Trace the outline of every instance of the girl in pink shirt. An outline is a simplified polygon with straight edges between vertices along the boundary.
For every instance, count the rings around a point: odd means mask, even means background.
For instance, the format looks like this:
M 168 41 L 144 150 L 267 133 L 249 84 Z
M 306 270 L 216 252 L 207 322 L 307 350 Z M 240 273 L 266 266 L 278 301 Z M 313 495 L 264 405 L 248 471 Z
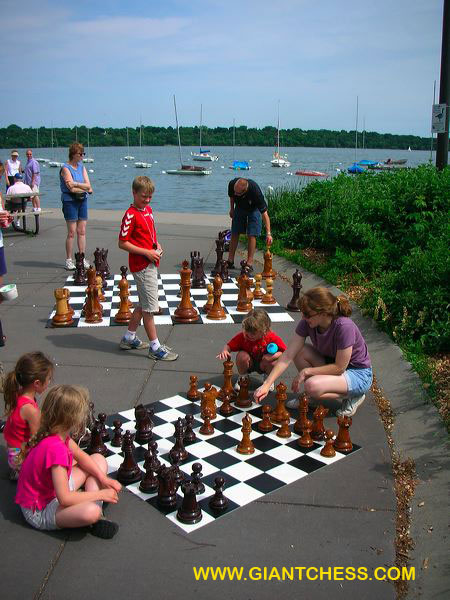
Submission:
M 16 481 L 18 473 L 16 465 L 16 459 L 20 451 L 39 428 L 40 420 L 40 411 L 36 401 L 36 394 L 42 394 L 48 386 L 53 374 L 54 366 L 50 359 L 41 352 L 31 352 L 20 357 L 14 369 L 6 377 L 4 388 L 5 411 L 8 418 L 4 430 L 4 437 L 7 444 L 8 462 L 11 469 L 10 478 Z
M 88 414 L 88 391 L 78 386 L 60 385 L 52 388 L 48 393 L 42 406 L 41 423 L 38 431 L 29 441 L 30 450 L 23 463 L 20 471 L 15 502 L 20 505 L 24 518 L 32 527 L 43 530 L 48 530 L 89 526 L 92 534 L 105 539 L 113 538 L 118 529 L 118 524 L 103 518 L 102 509 L 102 501 L 117 503 L 121 486 L 119 482 L 107 477 L 107 462 L 101 454 L 94 454 L 90 456 L 79 448 L 72 438 L 84 432 Z M 18 460 L 22 460 L 26 454 L 22 451 Z M 85 491 L 79 491 L 82 486 Z

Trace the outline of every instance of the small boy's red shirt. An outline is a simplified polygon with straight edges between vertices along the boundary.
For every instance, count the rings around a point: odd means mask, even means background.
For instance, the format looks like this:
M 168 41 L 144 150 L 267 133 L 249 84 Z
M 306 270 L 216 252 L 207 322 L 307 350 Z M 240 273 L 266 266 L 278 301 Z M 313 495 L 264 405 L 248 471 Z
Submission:
M 247 339 L 242 332 L 233 337 L 227 344 L 231 351 L 236 352 L 241 350 L 245 351 L 253 358 L 259 360 L 262 358 L 263 354 L 267 353 L 266 348 L 269 343 L 276 343 L 279 351 L 283 352 L 286 350 L 286 346 L 282 339 L 278 335 L 271 331 L 269 331 L 260 339 L 253 341 Z
M 128 241 L 141 248 L 151 250 L 157 242 L 156 230 L 151 207 L 147 206 L 142 210 L 137 209 L 132 203 L 123 216 L 119 237 L 120 241 Z M 130 272 L 137 272 L 146 268 L 151 261 L 146 256 L 139 254 L 129 253 L 129 264 Z M 155 264 L 159 267 L 159 259 Z

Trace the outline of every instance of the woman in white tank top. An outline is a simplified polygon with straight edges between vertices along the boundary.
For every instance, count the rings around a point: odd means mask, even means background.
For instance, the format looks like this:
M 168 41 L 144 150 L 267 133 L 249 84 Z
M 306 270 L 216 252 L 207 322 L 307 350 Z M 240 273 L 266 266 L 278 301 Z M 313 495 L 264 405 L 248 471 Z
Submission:
M 18 159 L 19 154 L 16 149 L 11 152 L 11 158 L 6 161 L 5 177 L 6 179 L 6 190 L 10 186 L 14 184 L 14 175 L 19 172 L 23 172 L 22 168 L 21 163 Z

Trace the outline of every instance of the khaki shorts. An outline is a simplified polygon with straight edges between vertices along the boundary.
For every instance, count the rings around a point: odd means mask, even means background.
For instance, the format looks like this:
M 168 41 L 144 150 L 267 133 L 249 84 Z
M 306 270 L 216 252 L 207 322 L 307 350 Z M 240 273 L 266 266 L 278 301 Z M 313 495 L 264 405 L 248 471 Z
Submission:
M 154 263 L 150 263 L 145 269 L 133 273 L 133 276 L 136 283 L 138 297 L 139 299 L 138 305 L 144 312 L 155 313 L 159 311 L 158 292 L 158 273 L 156 265 Z
M 32 188 L 32 191 L 37 194 L 39 194 L 39 187 L 36 185 L 35 184 Z

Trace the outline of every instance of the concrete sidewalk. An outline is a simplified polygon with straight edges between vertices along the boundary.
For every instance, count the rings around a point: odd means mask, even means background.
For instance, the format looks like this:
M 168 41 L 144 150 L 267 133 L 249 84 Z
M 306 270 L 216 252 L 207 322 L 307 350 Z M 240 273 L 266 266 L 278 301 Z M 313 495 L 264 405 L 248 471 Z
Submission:
M 395 508 L 390 453 L 376 407 L 370 396 L 354 418 L 350 437 L 363 448 L 351 456 L 284 487 L 188 535 L 127 491 L 122 492 L 119 504 L 108 508 L 108 515 L 120 524 L 119 534 L 111 541 L 102 541 L 80 531 L 36 532 L 26 525 L 14 503 L 15 485 L 7 481 L 5 452 L 1 453 L 0 505 L 3 518 L 0 527 L 6 550 L 0 568 L 0 595 L 9 599 L 79 600 L 128 597 L 132 600 L 151 597 L 209 599 L 217 595 L 237 599 L 291 598 L 293 594 L 316 599 L 342 598 L 387 599 L 396 597 L 392 583 L 374 580 L 373 569 L 394 565 Z M 7 340 L 1 359 L 9 371 L 22 353 L 38 348 L 56 362 L 55 382 L 87 385 L 98 412 L 112 413 L 187 391 L 190 374 L 197 374 L 201 382 L 221 383 L 222 364 L 214 358 L 225 342 L 241 329 L 239 325 L 195 326 L 160 326 L 159 338 L 181 354 L 176 363 L 153 363 L 141 352 L 123 352 L 117 347 L 122 330 L 114 327 L 62 330 L 44 328 L 54 302 L 53 290 L 64 284 L 67 274 L 63 269 L 65 226 L 58 212 L 41 220 L 41 233 L 35 238 L 9 232 L 5 233 L 5 252 L 9 272 L 4 282 L 17 282 L 19 299 L 0 305 L 0 315 Z M 415 459 L 420 479 L 414 502 L 412 534 L 417 542 L 412 564 L 417 567 L 416 581 L 410 583 L 410 598 L 443 598 L 450 585 L 446 562 L 447 500 L 445 493 L 445 435 L 433 407 L 425 403 L 419 382 L 390 340 L 356 311 L 355 319 L 367 339 L 378 382 L 396 412 L 394 436 L 402 453 Z M 164 252 L 161 273 L 175 273 L 192 250 L 199 250 L 209 269 L 215 262 L 214 239 L 229 223 L 227 216 L 158 213 L 155 218 Z M 251 567 L 271 568 L 310 567 L 325 568 L 324 580 L 295 580 L 196 581 L 192 567 L 244 567 L 246 578 Z M 117 273 L 128 257 L 116 247 L 121 214 L 116 211 L 91 211 L 87 234 L 89 258 L 96 246 L 108 248 L 111 272 Z M 366 567 L 370 580 L 328 580 L 328 567 Z M 273 294 L 282 305 L 291 298 L 292 289 L 278 277 Z M 293 333 L 293 323 L 279 323 L 273 329 L 287 341 Z M 294 267 L 283 260 L 275 260 L 274 267 L 290 276 Z M 304 289 L 323 282 L 305 272 Z M 335 417 L 328 416 L 325 425 L 336 430 Z M 290 369 L 283 379 L 289 386 L 295 370 Z M 423 558 L 428 557 L 428 569 L 421 569 Z

